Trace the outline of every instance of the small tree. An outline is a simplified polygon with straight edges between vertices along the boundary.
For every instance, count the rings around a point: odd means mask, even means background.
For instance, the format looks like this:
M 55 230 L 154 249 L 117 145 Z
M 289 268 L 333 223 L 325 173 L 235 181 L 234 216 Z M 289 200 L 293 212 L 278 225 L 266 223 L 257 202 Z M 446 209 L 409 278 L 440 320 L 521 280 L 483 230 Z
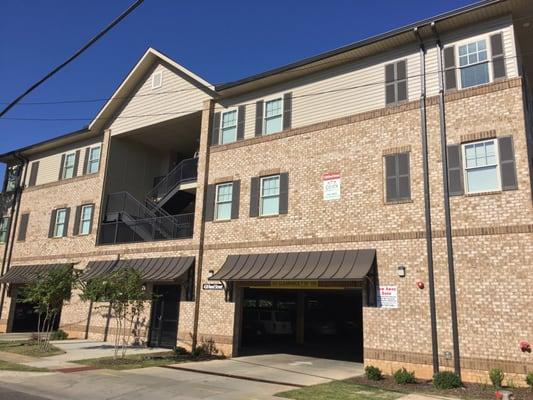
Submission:
M 131 268 L 121 268 L 108 274 L 95 278 L 83 285 L 80 297 L 83 301 L 91 301 L 97 303 L 108 302 L 111 315 L 114 319 L 116 324 L 114 343 L 114 358 L 117 358 L 120 351 L 122 359 L 126 354 L 127 348 L 132 334 L 134 323 L 142 314 L 144 310 L 145 303 L 149 298 L 144 287 L 140 274 L 135 270 Z M 105 306 L 99 306 L 100 308 L 109 308 Z
M 50 270 L 38 275 L 36 280 L 25 286 L 22 290 L 22 301 L 26 303 L 30 303 L 34 305 L 35 312 L 38 313 L 38 338 L 39 350 L 45 352 L 49 350 L 50 335 L 64 302 L 70 300 L 72 288 L 76 286 L 78 275 L 74 269 L 68 266 L 62 267 Z

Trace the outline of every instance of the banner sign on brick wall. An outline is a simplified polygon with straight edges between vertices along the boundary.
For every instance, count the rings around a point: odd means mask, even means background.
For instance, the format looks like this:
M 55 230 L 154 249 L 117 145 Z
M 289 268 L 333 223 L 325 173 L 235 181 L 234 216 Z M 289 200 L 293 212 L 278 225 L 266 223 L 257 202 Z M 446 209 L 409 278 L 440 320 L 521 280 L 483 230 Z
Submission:
M 378 307 L 385 308 L 398 308 L 398 295 L 396 286 L 380 286 L 378 292 L 377 301 Z
M 322 178 L 323 182 L 323 199 L 327 201 L 332 200 L 336 200 L 340 199 L 341 195 L 341 178 L 340 173 L 325 173 Z

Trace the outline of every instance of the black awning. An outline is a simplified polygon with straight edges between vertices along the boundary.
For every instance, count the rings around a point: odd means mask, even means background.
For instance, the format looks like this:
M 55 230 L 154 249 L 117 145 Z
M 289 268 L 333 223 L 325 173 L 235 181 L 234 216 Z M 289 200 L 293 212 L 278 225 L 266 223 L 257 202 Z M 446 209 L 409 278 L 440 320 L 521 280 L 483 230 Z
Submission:
M 52 270 L 61 268 L 66 267 L 72 267 L 72 264 L 37 264 L 35 265 L 23 265 L 11 266 L 7 272 L 0 278 L 0 283 L 19 284 L 25 284 L 36 281 L 38 277 Z
M 307 280 L 318 281 L 359 281 L 364 279 L 372 268 L 377 253 L 373 248 L 363 250 L 345 250 L 260 254 L 252 254 L 232 255 L 228 256 L 221 269 L 210 278 L 211 280 L 228 281 L 303 281 Z
M 175 281 L 186 273 L 194 264 L 194 257 L 163 257 L 161 258 L 127 259 L 122 260 L 94 261 L 89 262 L 81 279 L 87 281 L 112 272 L 118 269 L 125 268 L 132 268 L 138 271 L 144 281 Z

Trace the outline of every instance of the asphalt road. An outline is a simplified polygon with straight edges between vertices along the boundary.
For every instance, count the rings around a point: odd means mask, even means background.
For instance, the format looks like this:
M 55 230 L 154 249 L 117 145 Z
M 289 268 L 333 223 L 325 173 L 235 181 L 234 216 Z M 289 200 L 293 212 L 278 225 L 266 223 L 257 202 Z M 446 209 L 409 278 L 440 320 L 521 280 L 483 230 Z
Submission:
M 0 400 L 49 400 L 42 397 L 31 395 L 21 392 L 10 389 L 4 386 L 0 386 Z

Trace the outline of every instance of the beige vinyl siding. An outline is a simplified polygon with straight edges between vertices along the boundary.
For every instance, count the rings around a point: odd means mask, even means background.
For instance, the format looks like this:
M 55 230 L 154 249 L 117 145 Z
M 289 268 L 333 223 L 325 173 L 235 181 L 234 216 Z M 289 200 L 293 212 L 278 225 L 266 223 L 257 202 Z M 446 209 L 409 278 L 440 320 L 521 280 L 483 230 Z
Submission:
M 112 122 L 110 126 L 111 134 L 115 135 L 134 130 L 146 126 L 169 120 L 201 110 L 203 106 L 203 102 L 210 97 L 206 93 L 191 83 L 178 73 L 164 65 L 158 64 L 146 77 L 136 90 L 132 93 L 131 97 Z M 152 89 L 152 72 L 162 72 L 162 86 L 156 89 Z
M 216 106 L 216 111 L 220 111 L 243 104 L 246 106 L 245 130 L 245 138 L 255 137 L 255 102 L 259 100 L 267 100 L 282 96 L 287 92 L 292 92 L 292 127 L 296 128 L 341 117 L 385 107 L 385 65 L 405 59 L 407 63 L 408 89 L 408 101 L 418 100 L 421 91 L 420 82 L 420 57 L 418 44 L 414 43 L 409 46 L 360 60 L 338 67 L 243 96 L 224 101 Z M 518 73 L 515 54 L 513 30 L 511 19 L 506 17 L 481 24 L 443 37 L 443 42 L 446 46 L 470 37 L 484 35 L 488 38 L 492 33 L 503 32 L 508 77 L 515 77 Z M 434 43 L 427 43 L 428 49 L 426 59 L 427 83 L 427 96 L 438 95 L 438 72 L 437 51 Z
M 25 183 L 27 185 L 29 181 L 31 172 L 31 166 L 34 161 L 39 161 L 39 167 L 37 176 L 36 185 L 40 185 L 58 181 L 59 174 L 62 155 L 80 150 L 79 164 L 78 165 L 77 176 L 81 176 L 83 173 L 83 169 L 85 154 L 85 149 L 88 147 L 93 147 L 100 144 L 101 146 L 102 138 L 101 136 L 96 138 L 84 141 L 71 145 L 58 148 L 39 155 L 31 157 Z

